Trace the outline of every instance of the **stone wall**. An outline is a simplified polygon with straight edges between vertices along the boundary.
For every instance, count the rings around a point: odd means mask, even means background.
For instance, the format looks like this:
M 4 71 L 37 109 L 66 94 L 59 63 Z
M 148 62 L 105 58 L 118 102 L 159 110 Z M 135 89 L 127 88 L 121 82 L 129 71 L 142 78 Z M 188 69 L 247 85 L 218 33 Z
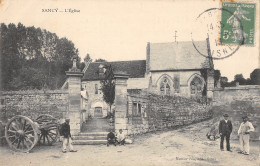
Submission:
M 232 139 L 238 139 L 237 135 L 237 131 L 242 121 L 242 120 L 241 116 L 246 115 L 249 117 L 249 121 L 251 121 L 255 128 L 255 132 L 251 133 L 251 139 L 255 140 L 259 140 L 260 126 L 260 89 L 259 85 L 247 85 L 245 86 L 227 87 L 223 89 L 215 89 L 213 95 L 213 116 L 217 124 L 217 122 L 224 117 L 221 116 L 225 113 L 228 113 L 231 120 L 233 124 L 233 132 L 231 136 Z
M 64 118 L 66 114 L 69 110 L 69 104 L 68 91 L 62 90 L 49 90 L 45 91 L 41 90 L 31 90 L 27 91 L 10 91 L 0 92 L 1 100 L 0 120 L 4 123 L 5 123 L 11 118 L 16 115 L 23 115 L 28 117 L 32 119 L 36 119 L 39 115 L 44 114 L 48 114 L 54 116 L 55 118 L 62 119 Z
M 128 118 L 128 134 L 136 134 L 143 133 L 151 131 L 160 130 L 167 128 L 173 128 L 179 126 L 186 125 L 204 120 L 211 118 L 212 114 L 210 110 L 210 106 L 193 101 L 193 100 L 178 96 L 163 96 L 152 94 L 144 96 L 140 95 L 133 95 L 128 97 L 128 112 L 127 110 Z
M 204 79 L 201 75 L 200 71 L 199 70 L 195 70 L 193 71 L 177 71 L 159 72 L 151 72 L 152 83 L 152 87 L 151 92 L 159 94 L 160 92 L 160 84 L 161 80 L 165 77 L 168 78 L 169 82 L 171 86 L 170 87 L 171 95 L 175 95 L 176 93 L 179 95 L 191 97 L 190 87 L 190 83 L 195 76 L 196 76 L 201 79 L 204 85 L 205 85 L 205 83 Z M 179 87 L 177 91 L 176 92 L 175 85 L 175 79 L 178 78 L 179 82 L 178 80 Z
M 230 104 L 235 101 L 246 101 L 251 102 L 254 107 L 260 106 L 260 86 L 258 85 L 247 85 L 241 86 L 243 85 L 239 85 L 235 87 L 227 87 L 223 89 L 215 89 L 213 95 L 213 105 L 225 105 Z

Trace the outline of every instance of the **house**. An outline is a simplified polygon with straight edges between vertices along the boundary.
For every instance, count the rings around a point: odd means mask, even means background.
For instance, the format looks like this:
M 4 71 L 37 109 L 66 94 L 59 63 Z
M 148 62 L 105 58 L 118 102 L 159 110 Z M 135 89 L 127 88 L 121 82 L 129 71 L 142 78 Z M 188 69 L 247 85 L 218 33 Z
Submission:
M 127 82 L 127 89 L 131 92 L 145 89 L 149 92 L 164 95 L 177 95 L 195 98 L 199 98 L 203 96 L 211 97 L 210 90 L 215 87 L 212 73 L 213 63 L 211 59 L 201 55 L 194 47 L 191 41 L 185 42 L 157 43 L 147 43 L 146 54 L 146 60 L 119 61 L 111 62 L 85 62 L 84 75 L 82 79 L 82 89 L 83 87 L 82 95 L 84 99 L 83 106 L 88 112 L 89 115 L 96 117 L 102 117 L 106 116 L 109 109 L 108 105 L 103 100 L 103 95 L 100 89 L 100 81 L 103 77 L 106 69 L 103 67 L 111 65 L 113 71 L 117 70 L 129 74 L 129 78 Z M 205 51 L 204 53 L 208 52 L 207 41 L 196 41 L 196 46 Z

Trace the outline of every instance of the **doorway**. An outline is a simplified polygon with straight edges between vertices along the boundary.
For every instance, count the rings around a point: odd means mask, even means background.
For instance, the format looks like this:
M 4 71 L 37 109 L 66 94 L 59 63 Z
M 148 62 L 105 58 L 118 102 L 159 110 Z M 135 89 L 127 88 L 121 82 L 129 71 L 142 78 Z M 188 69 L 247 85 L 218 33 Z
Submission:
M 95 107 L 94 113 L 94 117 L 97 118 L 102 118 L 103 116 L 102 107 Z

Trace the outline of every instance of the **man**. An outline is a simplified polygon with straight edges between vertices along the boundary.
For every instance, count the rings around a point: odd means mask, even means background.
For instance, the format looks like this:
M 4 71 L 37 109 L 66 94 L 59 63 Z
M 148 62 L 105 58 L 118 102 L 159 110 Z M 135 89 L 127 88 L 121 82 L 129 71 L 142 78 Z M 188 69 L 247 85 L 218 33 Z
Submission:
M 66 149 L 68 145 L 69 147 L 70 152 L 78 152 L 75 150 L 73 150 L 72 141 L 72 139 L 70 131 L 70 127 L 69 122 L 70 124 L 70 119 L 66 118 L 68 119 L 65 119 L 65 124 L 64 122 L 61 126 L 61 129 L 60 134 L 63 139 L 63 147 L 62 152 L 65 153 L 66 153 Z
M 251 122 L 248 121 L 248 117 L 246 116 L 244 116 L 242 117 L 243 121 L 240 126 L 238 132 L 240 143 L 240 149 L 241 151 L 237 153 L 240 153 L 245 155 L 249 155 L 249 146 L 250 132 L 253 132 L 254 130 L 254 128 Z
M 219 126 L 219 133 L 221 138 L 220 147 L 221 151 L 224 151 L 223 145 L 224 141 L 224 138 L 226 138 L 226 145 L 227 151 L 232 152 L 230 148 L 230 135 L 232 131 L 232 124 L 230 120 L 228 120 L 228 114 L 224 114 L 223 117 L 224 115 L 224 119 L 220 121 Z
M 125 138 L 126 138 L 125 134 L 124 134 L 122 129 L 120 129 L 118 134 L 117 135 L 117 140 L 120 145 L 124 145 L 125 143 Z
M 111 129 L 107 136 L 107 146 L 111 145 L 109 144 L 114 144 L 116 147 L 116 138 L 114 134 L 112 129 Z

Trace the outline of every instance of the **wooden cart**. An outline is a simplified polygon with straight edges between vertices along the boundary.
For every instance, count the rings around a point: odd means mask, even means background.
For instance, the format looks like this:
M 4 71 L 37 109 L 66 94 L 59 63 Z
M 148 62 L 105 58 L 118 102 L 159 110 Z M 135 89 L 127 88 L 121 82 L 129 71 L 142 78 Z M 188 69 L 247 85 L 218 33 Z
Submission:
M 15 116 L 9 120 L 5 128 L 5 137 L 9 146 L 13 149 L 13 150 L 21 152 L 28 152 L 32 149 L 38 144 L 43 145 L 51 145 L 55 142 L 57 141 L 59 124 L 57 119 L 56 119 L 50 115 L 41 115 L 35 120 L 34 121 L 29 118 L 25 116 L 17 115 L 19 116 Z

